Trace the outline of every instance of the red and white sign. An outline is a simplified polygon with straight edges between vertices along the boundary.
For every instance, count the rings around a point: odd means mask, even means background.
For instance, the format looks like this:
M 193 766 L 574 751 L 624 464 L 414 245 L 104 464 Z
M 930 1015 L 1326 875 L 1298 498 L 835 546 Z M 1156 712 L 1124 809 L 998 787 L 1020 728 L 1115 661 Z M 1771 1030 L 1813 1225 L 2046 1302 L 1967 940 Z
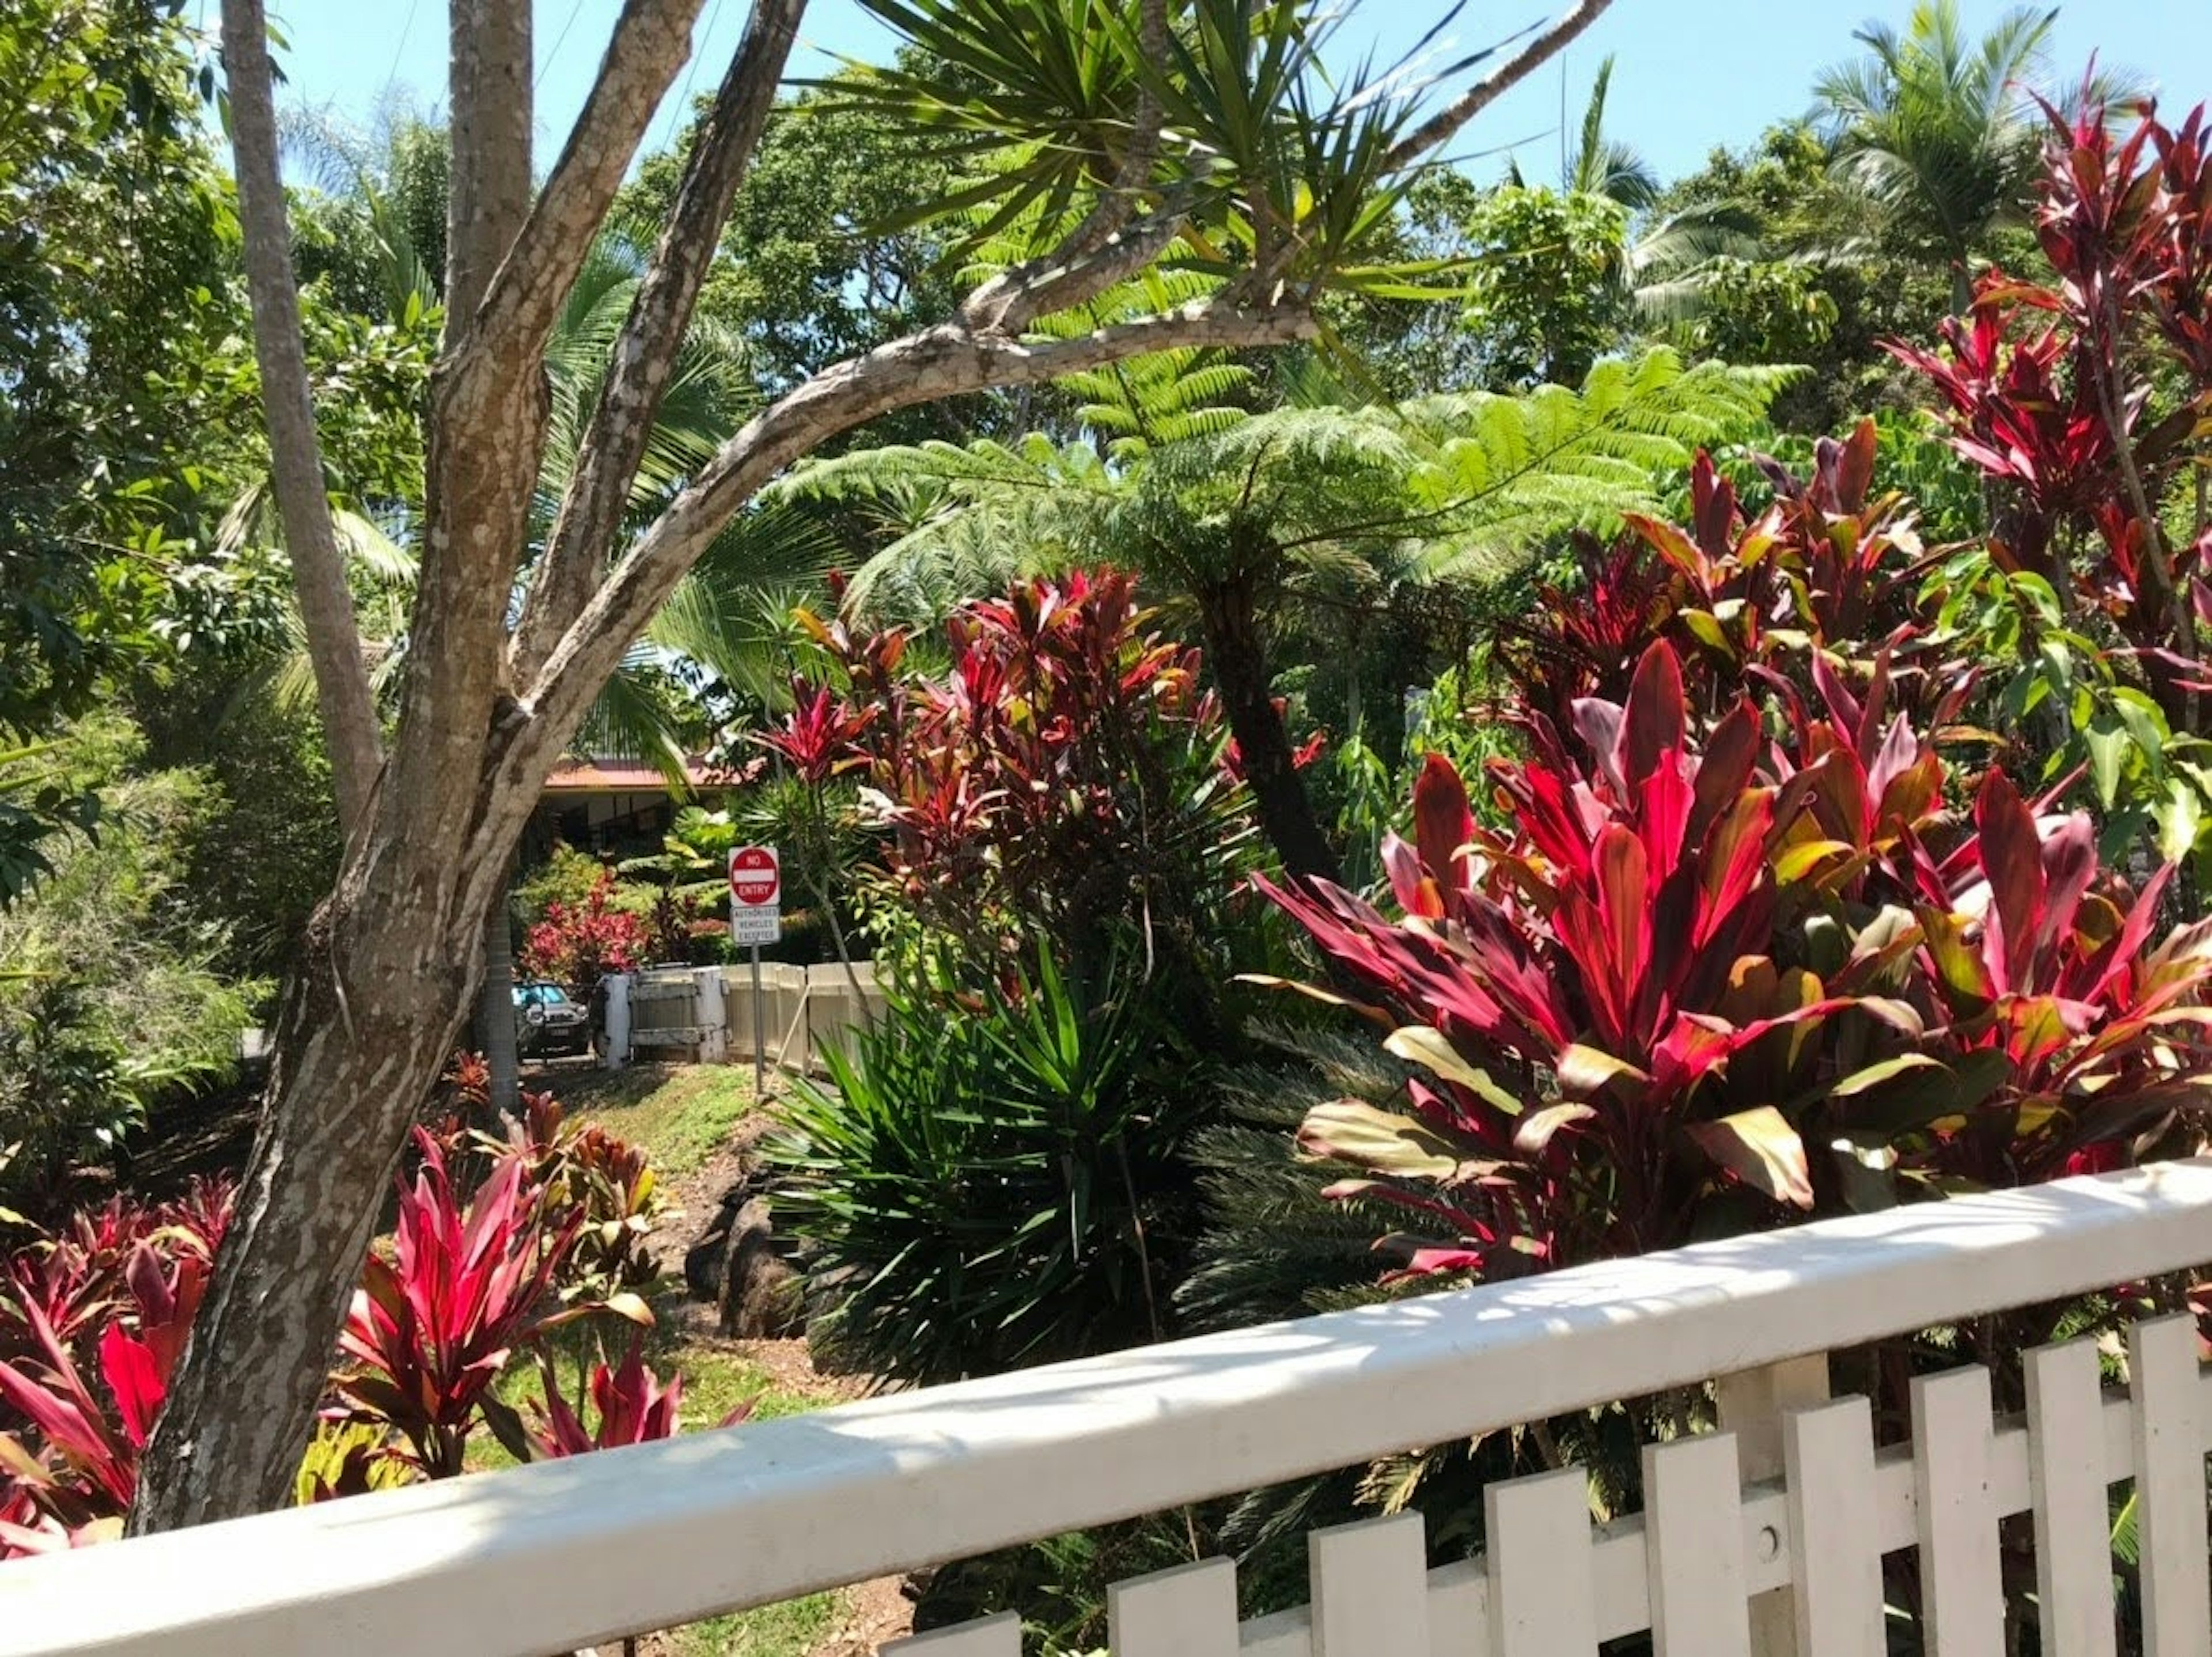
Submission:
M 753 907 L 775 907 L 780 904 L 781 885 L 780 857 L 775 847 L 746 846 L 734 848 L 730 857 L 729 883 L 734 902 Z

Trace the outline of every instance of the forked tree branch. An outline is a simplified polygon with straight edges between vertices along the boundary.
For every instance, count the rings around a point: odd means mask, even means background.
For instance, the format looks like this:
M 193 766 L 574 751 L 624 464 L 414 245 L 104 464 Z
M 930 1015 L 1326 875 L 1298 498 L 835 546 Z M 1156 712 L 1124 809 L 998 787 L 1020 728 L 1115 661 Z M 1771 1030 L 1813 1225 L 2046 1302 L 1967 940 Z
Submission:
M 732 515 L 776 474 L 832 437 L 896 409 L 988 389 L 1036 384 L 1152 351 L 1188 347 L 1243 350 L 1315 338 L 1318 322 L 1301 303 L 1248 312 L 1215 300 L 1062 340 L 1032 341 L 949 323 L 922 331 L 823 371 L 761 412 L 735 435 L 616 566 L 520 697 L 538 742 L 560 742 L 575 726 L 624 652 Z M 501 768 L 525 774 L 546 758 L 526 739 L 501 757 Z
M 630 307 L 515 634 L 508 647 L 511 683 L 526 683 L 586 604 L 613 545 L 702 285 L 718 249 L 720 231 L 765 128 L 806 0 L 757 0 L 744 35 L 694 141 L 674 206 Z
M 1096 211 L 1052 253 L 1007 272 L 971 298 L 959 321 L 926 330 L 822 372 L 768 408 L 733 436 L 587 596 L 572 587 L 574 570 L 563 571 L 562 604 L 547 607 L 511 681 L 530 729 L 498 761 L 501 770 L 535 764 L 532 744 L 566 739 L 627 647 L 727 521 L 773 475 L 826 440 L 892 410 L 985 389 L 1036 383 L 1152 350 L 1193 346 L 1240 349 L 1312 337 L 1316 326 L 1306 298 L 1271 291 L 1252 304 L 1236 288 L 1210 301 L 1056 342 L 1024 339 L 1022 331 L 1039 316 L 1081 303 L 1150 264 L 1176 232 L 1181 215 L 1164 210 L 1137 225 L 1143 180 L 1126 167 Z M 1388 167 L 1402 171 L 1448 142 L 1467 122 L 1581 34 L 1612 0 L 1580 0 L 1565 14 L 1392 149 Z M 1159 136 L 1157 112 L 1144 112 L 1128 161 L 1152 167 Z M 1165 6 L 1140 0 L 1147 50 L 1164 50 Z M 655 343 L 663 355 L 672 354 L 674 339 L 663 333 Z
M 276 501 L 307 640 L 343 832 L 350 835 L 365 813 L 382 762 L 377 716 L 343 553 L 338 549 L 325 486 L 301 333 L 274 119 L 266 22 L 262 0 L 223 0 L 222 37 L 242 238 Z
M 1397 173 L 1435 152 L 1451 139 L 1472 118 L 1567 46 L 1610 8 L 1613 0 L 1577 0 L 1568 10 L 1531 38 L 1515 55 L 1479 81 L 1395 146 L 1387 157 L 1387 169 Z
M 595 82 L 559 158 L 497 273 L 486 308 L 487 333 L 503 337 L 507 329 L 541 347 L 585 262 L 656 110 L 689 55 L 690 35 L 704 0 L 627 0 L 616 22 Z M 805 0 L 790 5 L 793 25 Z

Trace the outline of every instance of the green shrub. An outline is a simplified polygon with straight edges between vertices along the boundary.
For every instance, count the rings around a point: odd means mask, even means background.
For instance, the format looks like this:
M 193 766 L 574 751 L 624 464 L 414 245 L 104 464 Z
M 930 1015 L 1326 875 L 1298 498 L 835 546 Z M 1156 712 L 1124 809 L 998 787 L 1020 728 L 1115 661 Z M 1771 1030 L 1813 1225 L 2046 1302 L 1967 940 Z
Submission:
M 216 969 L 229 943 L 224 928 L 196 920 L 186 900 L 190 846 L 212 792 L 204 774 L 184 769 L 130 775 L 143 750 L 141 737 L 127 721 L 111 716 L 78 726 L 64 750 L 73 783 L 99 792 L 106 807 L 97 840 L 79 836 L 53 847 L 53 872 L 0 915 L 0 1150 L 19 1146 L 0 1177 L 0 1198 L 37 1191 L 81 1162 L 106 1158 L 155 1096 L 171 1089 L 209 1085 L 229 1077 L 262 984 L 228 980 Z
M 884 1378 L 928 1383 L 1105 1350 L 1158 1338 L 1187 1249 L 1194 1193 L 1183 1143 L 1212 1106 L 1210 1071 L 1164 1019 L 1127 956 L 1118 961 L 1091 998 L 1079 997 L 1045 955 L 1030 974 L 971 998 L 894 993 L 885 1015 L 858 1038 L 853 1054 L 830 1053 L 830 1089 L 798 1083 L 768 1156 L 785 1176 L 777 1210 L 813 1252 L 811 1283 L 827 1302 L 818 1336 L 840 1360 Z

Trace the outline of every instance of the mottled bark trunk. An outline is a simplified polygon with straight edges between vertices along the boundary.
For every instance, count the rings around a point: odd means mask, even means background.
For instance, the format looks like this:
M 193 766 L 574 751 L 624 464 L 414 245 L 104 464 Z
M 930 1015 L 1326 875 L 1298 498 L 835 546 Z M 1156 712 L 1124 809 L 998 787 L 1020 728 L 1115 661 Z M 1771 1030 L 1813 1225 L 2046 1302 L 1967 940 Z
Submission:
M 287 1504 L 325 1381 L 329 1357 L 410 1126 L 451 1050 L 465 1017 L 480 954 L 484 897 L 471 902 L 459 866 L 459 837 L 442 847 L 406 849 L 389 813 L 356 852 L 337 892 L 317 914 L 302 962 L 287 991 L 276 1031 L 276 1060 L 233 1227 L 143 1463 L 133 1534 Z
M 1254 587 L 1249 580 L 1238 580 L 1210 586 L 1197 593 L 1206 654 L 1260 816 L 1261 827 L 1289 876 L 1340 881 L 1340 866 L 1298 774 L 1286 728 L 1274 702 Z
M 380 762 L 380 731 L 343 556 L 338 548 L 324 480 L 312 393 L 304 357 L 272 103 L 266 21 L 261 0 L 223 0 L 222 27 L 243 246 L 276 497 L 312 666 L 341 825 L 349 835 L 365 818 Z

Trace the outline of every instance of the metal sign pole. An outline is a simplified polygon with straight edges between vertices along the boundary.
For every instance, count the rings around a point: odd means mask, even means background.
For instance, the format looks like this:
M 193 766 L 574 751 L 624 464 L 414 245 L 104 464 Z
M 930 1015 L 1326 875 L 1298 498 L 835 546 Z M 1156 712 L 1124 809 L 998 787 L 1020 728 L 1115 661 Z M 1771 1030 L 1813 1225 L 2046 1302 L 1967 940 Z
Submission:
M 750 945 L 755 1079 L 755 1093 L 757 1100 L 765 1097 L 765 1047 L 761 953 L 759 944 Z

